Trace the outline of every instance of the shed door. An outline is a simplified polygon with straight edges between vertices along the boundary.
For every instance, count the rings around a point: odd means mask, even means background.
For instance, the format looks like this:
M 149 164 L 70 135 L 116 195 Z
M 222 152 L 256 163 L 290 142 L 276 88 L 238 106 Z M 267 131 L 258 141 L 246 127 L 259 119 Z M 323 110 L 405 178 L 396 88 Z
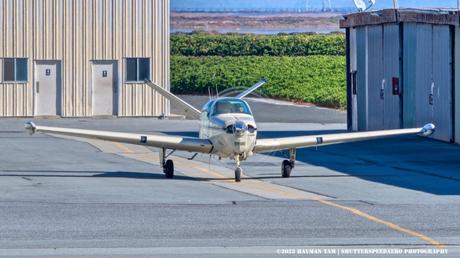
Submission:
M 367 130 L 368 118 L 368 69 L 367 65 L 368 51 L 368 27 L 365 26 L 356 28 L 356 65 L 357 69 L 356 74 L 356 102 L 357 124 L 357 130 L 362 131 Z
M 352 123 L 351 127 L 352 131 L 358 131 L 358 110 L 357 103 L 358 105 L 357 96 L 357 68 L 358 70 L 357 63 L 357 33 L 355 28 L 349 28 L 350 51 L 349 55 L 350 69 L 349 73 L 351 85 L 351 103 L 348 104 L 351 105 L 351 111 Z
M 383 67 L 383 106 L 384 110 L 383 121 L 383 129 L 397 129 L 401 128 L 402 119 L 400 89 L 401 84 L 400 71 L 401 58 L 400 51 L 400 38 L 399 25 L 391 24 L 383 25 L 383 33 L 384 37 L 383 46 Z
M 117 114 L 117 105 L 118 101 L 117 90 L 117 61 L 92 61 L 92 110 L 94 116 L 109 116 Z
M 437 126 L 435 136 L 439 140 L 449 141 L 453 140 L 452 97 L 452 75 L 451 34 L 449 26 L 443 26 L 433 25 L 433 86 L 432 84 L 433 92 L 433 112 L 434 116 L 432 122 Z
M 368 33 L 368 71 L 367 69 L 368 77 L 368 99 L 367 130 L 382 130 L 384 127 L 384 96 L 382 90 L 384 86 L 383 77 L 383 27 L 379 25 L 377 26 L 369 26 Z
M 415 73 L 414 75 L 415 85 L 414 89 L 415 93 L 415 118 L 416 116 L 414 127 L 420 127 L 428 123 L 433 122 L 433 105 L 429 105 L 429 98 L 431 91 L 431 87 L 433 83 L 432 73 L 433 65 L 432 61 L 433 59 L 433 34 L 432 25 L 428 24 L 417 24 L 416 31 L 416 36 Z M 409 74 L 405 76 L 411 76 Z
M 34 79 L 35 101 L 35 116 L 53 116 L 61 114 L 61 61 L 35 61 L 35 74 Z
M 416 49 L 415 76 L 415 126 L 420 127 L 428 123 L 434 123 L 436 127 L 433 137 L 440 140 L 451 141 L 453 137 L 452 98 L 452 79 L 451 34 L 449 26 L 437 25 L 417 24 L 416 31 L 417 38 Z

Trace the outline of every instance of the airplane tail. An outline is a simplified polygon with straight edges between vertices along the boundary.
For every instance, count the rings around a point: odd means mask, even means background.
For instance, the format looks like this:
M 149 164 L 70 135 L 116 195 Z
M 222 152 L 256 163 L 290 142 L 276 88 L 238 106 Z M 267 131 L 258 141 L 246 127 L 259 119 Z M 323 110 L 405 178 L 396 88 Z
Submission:
M 245 97 L 251 93 L 256 90 L 267 82 L 267 80 L 263 79 L 262 80 L 258 82 L 238 95 L 239 96 L 235 97 L 241 99 Z
M 201 115 L 201 112 L 190 104 L 173 94 L 169 91 L 156 84 L 149 80 L 145 80 L 145 83 L 157 92 L 169 100 L 173 103 L 182 107 L 186 113 L 188 115 L 196 119 L 199 119 Z

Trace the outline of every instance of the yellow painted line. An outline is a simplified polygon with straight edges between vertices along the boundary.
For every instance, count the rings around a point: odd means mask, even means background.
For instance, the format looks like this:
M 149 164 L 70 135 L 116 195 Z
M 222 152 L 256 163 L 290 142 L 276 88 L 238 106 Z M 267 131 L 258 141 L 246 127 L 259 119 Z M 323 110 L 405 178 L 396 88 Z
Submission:
M 351 212 L 353 214 L 366 219 L 373 222 L 384 225 L 394 230 L 411 236 L 416 237 L 440 249 L 446 248 L 445 246 L 440 242 L 421 233 L 410 229 L 405 228 L 391 222 L 383 220 L 373 216 L 354 208 L 337 204 L 333 202 L 325 200 L 320 200 L 316 200 L 323 204 L 344 210 Z
M 125 153 L 131 154 L 134 153 L 133 151 L 123 144 L 118 142 L 112 142 L 116 147 L 120 149 Z

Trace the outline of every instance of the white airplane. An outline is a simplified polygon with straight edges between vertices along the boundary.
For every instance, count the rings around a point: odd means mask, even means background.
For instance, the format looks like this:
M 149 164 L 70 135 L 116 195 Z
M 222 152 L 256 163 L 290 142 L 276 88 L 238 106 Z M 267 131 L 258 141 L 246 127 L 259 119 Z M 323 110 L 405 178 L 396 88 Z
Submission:
M 159 148 L 160 164 L 167 179 L 174 177 L 174 166 L 173 161 L 167 158 L 176 150 L 214 155 L 220 158 L 229 158 L 235 161 L 236 165 L 235 174 L 235 182 L 241 181 L 242 172 L 240 162 L 249 158 L 255 153 L 260 153 L 281 150 L 289 150 L 289 160 L 284 160 L 281 167 L 282 177 L 289 177 L 294 166 L 296 158 L 296 149 L 300 148 L 365 140 L 401 135 L 418 134 L 425 136 L 430 136 L 436 128 L 432 123 L 420 128 L 333 134 L 263 139 L 257 139 L 257 127 L 249 105 L 242 99 L 267 82 L 262 80 L 242 93 L 235 97 L 223 97 L 210 100 L 200 111 L 168 91 L 149 81 L 145 81 L 148 85 L 174 103 L 183 107 L 190 116 L 200 119 L 200 126 L 199 137 L 189 137 L 162 135 L 154 135 L 114 132 L 39 126 L 31 122 L 26 124 L 26 129 L 33 133 L 37 132 L 57 134 L 133 144 L 149 146 Z M 168 155 L 167 150 L 172 150 Z

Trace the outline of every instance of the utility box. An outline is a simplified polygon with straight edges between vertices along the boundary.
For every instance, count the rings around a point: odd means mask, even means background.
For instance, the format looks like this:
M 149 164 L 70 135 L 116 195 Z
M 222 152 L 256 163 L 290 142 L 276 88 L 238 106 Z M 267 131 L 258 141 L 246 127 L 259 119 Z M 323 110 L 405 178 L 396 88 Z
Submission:
M 399 10 L 390 9 L 374 12 L 368 12 L 346 15 L 341 22 L 341 27 L 346 29 L 347 41 L 347 87 L 348 109 L 348 127 L 350 131 L 384 130 L 389 129 L 420 127 L 427 123 L 432 123 L 436 125 L 435 139 L 451 142 L 455 140 L 460 144 L 460 105 L 456 104 L 454 93 L 460 91 L 460 81 L 456 75 L 460 72 L 456 67 L 456 55 L 460 59 L 459 24 L 459 15 L 456 11 L 422 10 Z

